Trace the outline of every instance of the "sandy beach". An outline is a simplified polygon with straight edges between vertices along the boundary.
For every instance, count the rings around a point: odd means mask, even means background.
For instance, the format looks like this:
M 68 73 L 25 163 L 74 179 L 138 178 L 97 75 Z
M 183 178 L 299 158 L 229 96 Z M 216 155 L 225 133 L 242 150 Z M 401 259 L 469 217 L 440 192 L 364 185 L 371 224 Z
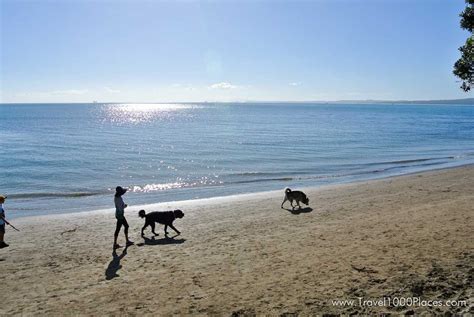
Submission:
M 178 315 L 296 315 L 370 313 L 474 313 L 473 276 L 474 250 L 474 166 L 457 168 L 356 183 L 305 190 L 310 198 L 310 207 L 297 214 L 280 208 L 283 192 L 182 204 L 178 203 L 162 204 L 158 210 L 182 208 L 186 216 L 174 223 L 183 234 L 173 239 L 164 239 L 162 226 L 158 228 L 160 235 L 153 240 L 151 232 L 147 231 L 147 241 L 139 237 L 143 220 L 136 217 L 140 206 L 130 206 L 126 212 L 134 245 L 113 255 L 112 248 L 115 219 L 112 211 L 36 217 L 15 219 L 14 223 L 22 232 L 15 232 L 7 227 L 6 240 L 11 247 L 0 250 L 0 262 L 2 293 L 1 315 Z M 383 298 L 412 298 L 441 302 L 441 306 L 362 305 L 359 300 L 379 300 Z M 333 300 L 355 300 L 354 305 L 336 306 Z M 447 300 L 464 301 L 467 305 L 447 306 Z M 14 210 L 14 201 L 8 201 L 5 210 Z M 123 245 L 124 241 L 121 234 L 119 243 Z

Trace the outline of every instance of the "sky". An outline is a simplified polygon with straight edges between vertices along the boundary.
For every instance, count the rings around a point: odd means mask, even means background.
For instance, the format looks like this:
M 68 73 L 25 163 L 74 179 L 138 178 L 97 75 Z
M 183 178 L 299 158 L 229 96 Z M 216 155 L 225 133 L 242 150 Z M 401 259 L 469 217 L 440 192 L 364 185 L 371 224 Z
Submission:
M 473 96 L 460 91 L 459 81 L 452 73 L 453 64 L 460 56 L 458 49 L 470 34 L 459 27 L 459 14 L 465 6 L 464 0 L 316 0 L 310 1 L 286 0 L 222 1 L 66 0 L 0 0 L 1 33 L 0 52 L 0 102 L 135 102 L 268 101 L 320 101 L 377 99 L 390 100 L 417 100 L 467 98 Z

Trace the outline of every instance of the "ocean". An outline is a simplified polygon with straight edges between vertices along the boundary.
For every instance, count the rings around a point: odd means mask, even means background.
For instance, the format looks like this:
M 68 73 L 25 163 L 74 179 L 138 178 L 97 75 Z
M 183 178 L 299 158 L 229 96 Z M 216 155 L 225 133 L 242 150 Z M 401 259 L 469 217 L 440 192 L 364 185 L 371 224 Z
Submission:
M 8 196 L 5 208 L 10 218 L 35 215 L 87 211 L 113 207 L 113 194 L 117 184 L 129 188 L 126 198 L 128 205 L 137 205 L 248 193 L 358 181 L 474 163 L 474 106 L 464 105 L 342 104 L 280 103 L 204 103 L 186 104 L 0 104 L 0 193 Z

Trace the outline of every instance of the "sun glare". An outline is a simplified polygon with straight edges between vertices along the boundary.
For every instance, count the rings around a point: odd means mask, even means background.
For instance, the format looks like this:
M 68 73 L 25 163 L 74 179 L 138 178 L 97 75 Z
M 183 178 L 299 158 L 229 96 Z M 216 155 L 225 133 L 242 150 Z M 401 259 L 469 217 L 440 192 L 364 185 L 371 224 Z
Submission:
M 184 110 L 197 108 L 200 107 L 196 105 L 178 104 L 141 104 L 131 103 L 129 104 L 115 104 L 105 105 L 103 109 L 105 113 L 105 119 L 112 122 L 119 123 L 136 123 L 134 124 L 159 120 L 166 120 L 172 118 Z

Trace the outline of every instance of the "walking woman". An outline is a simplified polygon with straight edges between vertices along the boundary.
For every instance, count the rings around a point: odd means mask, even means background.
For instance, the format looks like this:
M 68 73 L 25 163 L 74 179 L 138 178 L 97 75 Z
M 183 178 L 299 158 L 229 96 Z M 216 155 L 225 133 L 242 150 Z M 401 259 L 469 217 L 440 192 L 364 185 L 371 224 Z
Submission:
M 126 219 L 124 215 L 125 208 L 127 207 L 122 198 L 122 195 L 126 193 L 127 190 L 117 185 L 114 200 L 116 210 L 115 215 L 117 221 L 116 228 L 114 236 L 114 249 L 121 247 L 117 242 L 118 235 L 122 226 L 124 227 L 124 232 L 126 240 L 126 245 L 128 246 L 134 243 L 128 239 L 128 230 L 129 226 Z

